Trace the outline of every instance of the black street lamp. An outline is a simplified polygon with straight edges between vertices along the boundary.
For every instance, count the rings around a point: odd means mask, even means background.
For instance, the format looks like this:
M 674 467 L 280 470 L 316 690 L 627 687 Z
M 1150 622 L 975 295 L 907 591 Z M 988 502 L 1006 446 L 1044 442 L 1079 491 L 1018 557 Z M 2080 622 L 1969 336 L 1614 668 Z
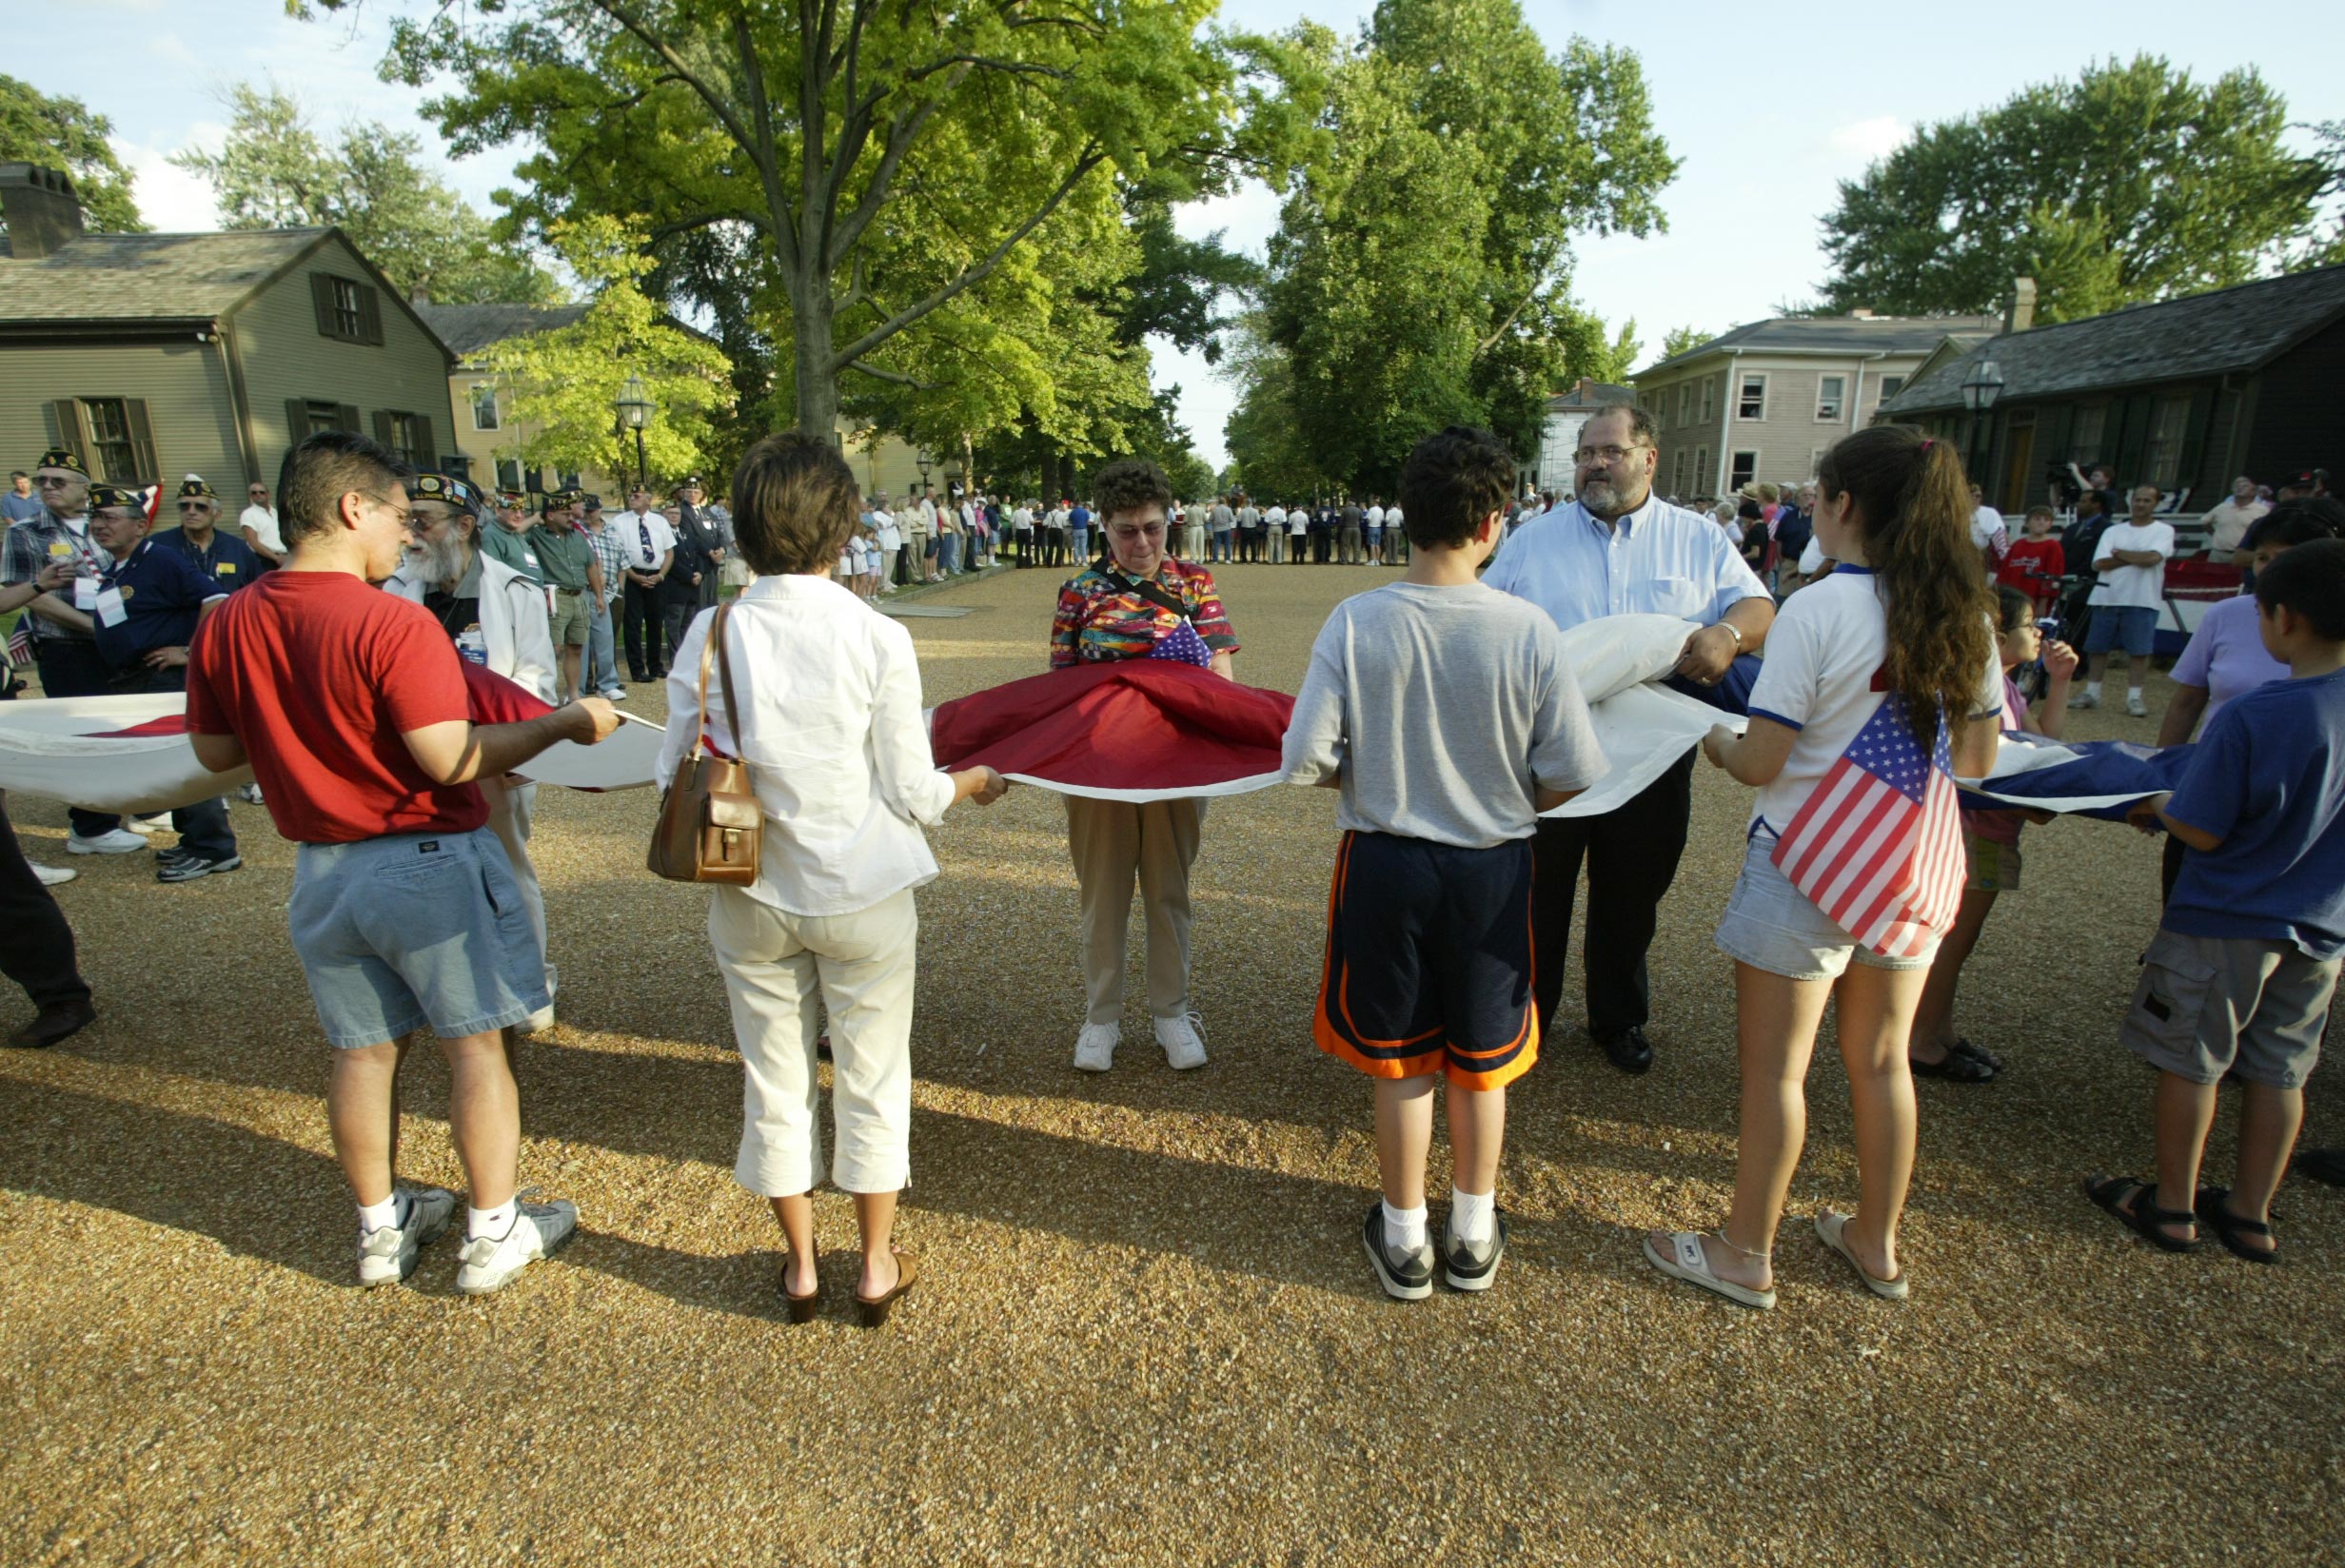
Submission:
M 630 374 L 615 405 L 621 426 L 634 432 L 638 460 L 638 489 L 647 488 L 643 439 L 643 430 L 657 406 L 648 395 L 646 385 L 640 374 Z
M 1976 466 L 1979 429 L 1984 416 L 1990 415 L 2005 385 L 2005 378 L 1993 359 L 1982 359 L 1960 386 L 1964 403 L 1973 416 L 1966 458 L 1966 471 Z
M 916 453 L 916 465 L 920 475 L 923 492 L 927 489 L 930 471 L 936 464 L 936 461 L 934 452 L 922 445 Z

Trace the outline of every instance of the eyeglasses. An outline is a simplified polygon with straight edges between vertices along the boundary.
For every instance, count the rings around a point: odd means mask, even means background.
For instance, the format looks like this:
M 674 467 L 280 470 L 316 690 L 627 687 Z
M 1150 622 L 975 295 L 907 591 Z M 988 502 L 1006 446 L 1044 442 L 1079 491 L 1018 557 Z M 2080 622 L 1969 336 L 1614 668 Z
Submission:
M 249 498 L 256 499 L 265 499 L 267 493 L 265 489 L 255 488 L 247 492 Z
M 42 476 L 36 481 L 39 486 L 45 488 L 62 488 L 78 481 L 79 476 Z
M 1610 445 L 1593 448 L 1582 447 L 1574 453 L 1575 463 L 1582 467 L 1618 465 L 1633 453 L 1646 448 L 1641 444 L 1625 447 Z
M 412 504 L 404 497 L 397 500 L 363 492 L 368 499 L 387 507 L 393 507 L 398 513 L 400 521 L 404 526 L 414 527 L 418 520 Z
M 199 502 L 183 502 L 178 505 L 178 510 L 183 514 L 194 512 L 204 512 L 211 510 L 208 503 Z

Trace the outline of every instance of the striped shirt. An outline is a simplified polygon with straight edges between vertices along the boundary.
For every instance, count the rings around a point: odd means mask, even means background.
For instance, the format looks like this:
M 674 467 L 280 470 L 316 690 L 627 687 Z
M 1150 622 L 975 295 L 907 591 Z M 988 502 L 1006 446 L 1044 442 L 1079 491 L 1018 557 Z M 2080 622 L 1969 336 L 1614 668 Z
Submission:
M 615 527 L 607 521 L 600 528 L 587 528 L 583 530 L 601 566 L 606 600 L 618 598 L 622 591 L 624 580 L 623 574 L 626 562 L 625 548 Z
M 1153 583 L 1186 607 L 1185 617 L 1116 583 L 1097 568 L 1087 569 L 1061 588 L 1052 631 L 1051 668 L 1067 668 L 1082 662 L 1107 661 L 1146 657 L 1160 639 L 1187 620 L 1211 651 L 1234 653 L 1240 649 L 1208 570 L 1196 564 L 1166 559 Z
M 0 547 L 0 582 L 9 585 L 32 582 L 52 559 L 71 563 L 76 576 L 102 577 L 113 562 L 86 531 L 76 531 L 45 510 L 41 516 L 10 524 Z M 37 615 L 27 613 L 22 621 L 30 640 L 37 642 L 51 639 L 89 641 L 90 635 L 64 628 Z

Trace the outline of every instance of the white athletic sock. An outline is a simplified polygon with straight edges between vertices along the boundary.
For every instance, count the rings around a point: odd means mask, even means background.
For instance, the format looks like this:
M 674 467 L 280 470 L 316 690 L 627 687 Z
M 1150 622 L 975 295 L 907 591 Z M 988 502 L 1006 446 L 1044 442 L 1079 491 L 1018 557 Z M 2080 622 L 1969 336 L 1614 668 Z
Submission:
M 468 1206 L 467 1234 L 469 1238 L 478 1238 L 484 1235 L 501 1238 L 510 1229 L 518 1210 L 518 1200 L 508 1199 L 504 1204 L 489 1209 Z
M 2128 702 L 2138 703 L 2143 700 L 2143 688 L 2138 685 L 2128 685 Z
M 395 1191 L 391 1197 L 377 1205 L 357 1205 L 361 1228 L 364 1232 L 397 1225 L 397 1195 Z
M 1471 1245 L 1479 1244 L 1488 1239 L 1494 1231 L 1495 1218 L 1494 1192 L 1476 1195 L 1452 1187 L 1449 1224 L 1450 1233 L 1456 1241 Z
M 2085 693 L 2088 697 L 2098 699 L 2102 696 L 2102 682 L 2099 680 L 2089 680 L 2086 684 Z
M 1428 1211 L 1424 1204 L 1408 1210 L 1396 1208 L 1388 1202 L 1382 1204 L 1386 1244 L 1389 1250 L 1413 1253 L 1421 1249 L 1427 1242 Z

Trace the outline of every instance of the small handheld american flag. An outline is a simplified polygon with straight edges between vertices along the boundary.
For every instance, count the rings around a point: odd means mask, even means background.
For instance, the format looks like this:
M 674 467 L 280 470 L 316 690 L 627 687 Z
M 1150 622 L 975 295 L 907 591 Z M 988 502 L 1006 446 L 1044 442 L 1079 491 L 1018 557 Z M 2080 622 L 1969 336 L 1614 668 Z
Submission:
M 1789 881 L 1862 945 L 1882 957 L 1919 956 L 1950 926 L 1967 877 L 1947 728 L 1941 717 L 1933 749 L 1926 756 L 1913 734 L 1902 698 L 1891 693 L 1830 769 L 1781 836 L 1770 857 Z
M 1199 668 L 1211 668 L 1212 652 L 1188 619 L 1184 618 L 1176 627 L 1160 637 L 1146 657 L 1152 659 L 1170 660 L 1187 663 Z

